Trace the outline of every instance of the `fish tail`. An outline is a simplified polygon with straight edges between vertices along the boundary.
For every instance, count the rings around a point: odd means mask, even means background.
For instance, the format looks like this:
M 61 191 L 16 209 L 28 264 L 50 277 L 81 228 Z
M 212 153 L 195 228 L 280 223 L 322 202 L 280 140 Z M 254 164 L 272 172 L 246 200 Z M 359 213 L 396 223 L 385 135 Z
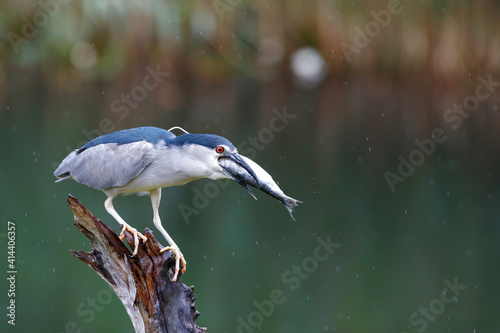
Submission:
M 302 203 L 302 201 L 297 200 L 290 197 L 285 196 L 283 202 L 283 203 L 285 207 L 289 213 L 293 221 L 295 221 L 295 219 L 293 215 L 293 207 L 297 206 L 299 204 L 297 203 Z

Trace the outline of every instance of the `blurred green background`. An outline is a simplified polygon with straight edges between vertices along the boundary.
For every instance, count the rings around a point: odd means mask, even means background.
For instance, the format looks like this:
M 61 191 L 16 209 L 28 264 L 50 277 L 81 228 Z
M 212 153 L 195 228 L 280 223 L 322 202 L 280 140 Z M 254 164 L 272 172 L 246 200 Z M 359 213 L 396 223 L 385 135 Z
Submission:
M 64 200 L 70 192 L 90 210 L 118 232 L 118 225 L 103 207 L 105 195 L 72 181 L 54 184 L 53 170 L 70 151 L 99 135 L 114 130 L 150 125 L 166 128 L 179 125 L 192 132 L 222 134 L 272 174 L 286 194 L 305 202 L 296 209 L 294 223 L 280 203 L 260 192 L 256 202 L 236 183 L 200 181 L 164 190 L 160 212 L 164 225 L 179 245 L 190 266 L 181 281 L 195 285 L 200 324 L 213 332 L 498 332 L 499 295 L 500 135 L 500 38 L 500 1 L 270 1 L 213 0 L 187 1 L 23 0 L 0 3 L 0 222 L 0 264 L 4 278 L 0 279 L 1 332 L 134 332 L 121 302 L 95 273 L 72 256 L 67 250 L 91 250 L 88 240 L 72 225 L 73 217 Z M 16 223 L 16 326 L 7 325 L 7 220 Z M 133 196 L 116 198 L 115 206 L 124 219 L 139 229 L 154 228 L 149 198 Z M 315 255 L 319 237 L 336 243 L 337 248 L 322 261 Z M 282 291 L 281 303 L 262 309 L 276 289 Z M 454 285 L 455 278 L 461 289 L 450 290 L 445 280 Z M 189 207 L 197 212 L 186 217 L 185 207 Z M 420 149 L 414 139 L 427 145 Z

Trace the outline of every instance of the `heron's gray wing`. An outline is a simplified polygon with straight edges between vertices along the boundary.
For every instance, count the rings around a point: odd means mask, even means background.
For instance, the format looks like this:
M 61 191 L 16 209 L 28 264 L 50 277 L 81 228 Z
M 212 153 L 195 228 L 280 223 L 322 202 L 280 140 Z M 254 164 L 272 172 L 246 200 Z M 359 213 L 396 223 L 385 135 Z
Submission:
M 153 160 L 154 155 L 152 151 L 154 147 L 152 143 L 145 141 L 140 141 L 131 143 L 119 145 L 115 143 L 102 144 L 85 149 L 81 149 L 73 152 L 64 160 L 54 174 L 62 180 L 70 176 L 76 181 L 96 189 L 104 189 L 122 186 L 126 184 L 139 175 Z

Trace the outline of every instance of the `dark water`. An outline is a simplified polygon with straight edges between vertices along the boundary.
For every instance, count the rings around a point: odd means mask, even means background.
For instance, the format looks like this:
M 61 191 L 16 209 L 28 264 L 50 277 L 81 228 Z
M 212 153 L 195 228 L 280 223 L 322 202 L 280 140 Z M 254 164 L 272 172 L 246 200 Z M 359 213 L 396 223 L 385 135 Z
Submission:
M 48 96 L 35 84 L 27 86 L 23 93 L 12 94 L 0 114 L 1 183 L 2 261 L 6 260 L 6 222 L 13 221 L 16 227 L 16 331 L 49 332 L 132 332 L 132 326 L 118 298 L 95 273 L 71 256 L 67 250 L 91 250 L 90 244 L 72 224 L 73 218 L 64 201 L 68 192 L 75 196 L 95 214 L 118 231 L 118 224 L 103 210 L 105 195 L 70 180 L 54 184 L 53 167 L 67 155 L 67 149 L 113 126 L 117 129 L 146 125 L 168 128 L 177 124 L 193 131 L 224 135 L 274 176 L 286 194 L 304 202 L 295 211 L 295 223 L 279 202 L 256 190 L 257 202 L 234 182 L 197 181 L 184 186 L 164 189 L 160 213 L 165 226 L 185 254 L 189 267 L 181 281 L 195 285 L 200 324 L 215 332 L 498 332 L 498 315 L 499 183 L 496 131 L 490 131 L 498 121 L 498 93 L 483 102 L 456 130 L 443 117 L 443 112 L 472 93 L 478 81 L 472 79 L 466 87 L 441 93 L 427 87 L 365 80 L 364 78 L 332 81 L 325 91 L 302 91 L 291 88 L 272 100 L 266 88 L 244 80 L 238 83 L 236 91 L 228 86 L 219 88 L 236 99 L 238 108 L 227 107 L 216 95 L 187 103 L 183 110 L 167 112 L 146 102 L 133 109 L 123 121 L 118 113 L 110 112 L 108 102 L 118 95 L 109 87 L 88 88 L 72 96 Z M 149 198 L 133 196 L 116 198 L 115 207 L 127 221 L 139 229 L 154 228 Z M 1 305 L 5 314 L 7 287 L 3 278 Z M 386 179 L 387 171 L 395 182 L 393 192 Z M 414 140 L 426 143 L 419 149 Z

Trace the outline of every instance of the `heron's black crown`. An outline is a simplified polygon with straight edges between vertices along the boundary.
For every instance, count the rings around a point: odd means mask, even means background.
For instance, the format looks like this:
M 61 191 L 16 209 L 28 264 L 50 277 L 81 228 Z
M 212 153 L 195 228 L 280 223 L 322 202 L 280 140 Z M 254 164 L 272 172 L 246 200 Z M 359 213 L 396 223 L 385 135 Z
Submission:
M 210 148 L 214 148 L 221 145 L 224 145 L 228 147 L 232 150 L 236 148 L 234 146 L 230 141 L 223 137 L 217 135 L 211 134 L 185 134 L 169 140 L 167 143 L 169 145 L 176 145 L 180 146 L 192 144 L 196 144 Z

